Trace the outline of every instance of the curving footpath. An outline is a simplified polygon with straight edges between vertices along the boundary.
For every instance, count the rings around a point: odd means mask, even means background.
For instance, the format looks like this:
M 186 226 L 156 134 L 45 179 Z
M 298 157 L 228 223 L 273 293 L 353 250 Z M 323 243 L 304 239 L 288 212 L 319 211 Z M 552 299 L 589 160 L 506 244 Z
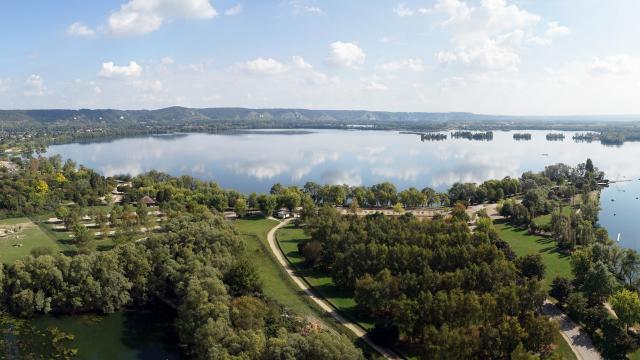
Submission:
M 371 341 L 364 329 L 357 324 L 347 319 L 343 316 L 323 298 L 316 296 L 306 282 L 300 277 L 296 275 L 295 271 L 285 257 L 277 243 L 275 235 L 278 230 L 288 224 L 293 219 L 288 219 L 281 222 L 270 230 L 267 235 L 268 242 L 271 250 L 280 264 L 285 270 L 289 276 L 300 289 L 324 311 L 328 313 L 340 324 L 349 330 L 368 345 L 386 358 L 389 359 L 403 359 L 390 349 L 380 346 Z
M 543 313 L 558 321 L 561 334 L 567 342 L 578 359 L 583 360 L 598 360 L 602 359 L 592 342 L 589 336 L 581 327 L 576 324 L 567 316 L 563 313 L 553 304 L 550 301 L 546 300 L 543 306 Z

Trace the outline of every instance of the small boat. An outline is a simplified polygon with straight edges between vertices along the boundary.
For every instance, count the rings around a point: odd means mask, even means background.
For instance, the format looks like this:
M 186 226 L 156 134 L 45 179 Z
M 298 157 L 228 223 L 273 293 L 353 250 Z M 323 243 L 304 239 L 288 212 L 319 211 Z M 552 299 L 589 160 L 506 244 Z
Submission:
M 543 153 L 542 156 L 549 156 L 549 154 L 547 153 Z
M 617 240 L 617 242 L 620 242 L 621 233 L 618 233 Z
M 614 200 L 616 199 L 611 199 L 612 202 L 616 201 Z

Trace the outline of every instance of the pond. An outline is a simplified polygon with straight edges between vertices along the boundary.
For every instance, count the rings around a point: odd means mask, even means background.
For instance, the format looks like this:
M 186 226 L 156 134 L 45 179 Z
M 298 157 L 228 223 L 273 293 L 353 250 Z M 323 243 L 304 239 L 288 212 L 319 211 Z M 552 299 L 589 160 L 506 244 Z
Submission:
M 246 193 L 268 191 L 272 184 L 279 182 L 286 185 L 302 185 L 307 181 L 336 184 L 369 185 L 389 180 L 401 189 L 413 186 L 420 188 L 428 186 L 444 191 L 455 182 L 477 182 L 507 176 L 519 176 L 525 171 L 541 171 L 546 165 L 562 162 L 572 166 L 589 158 L 613 180 L 632 179 L 630 183 L 618 183 L 602 192 L 603 208 L 599 223 L 608 228 L 614 238 L 621 232 L 621 244 L 640 250 L 640 240 L 634 234 L 640 234 L 640 223 L 635 218 L 640 202 L 634 199 L 640 194 L 638 179 L 640 175 L 640 142 L 630 142 L 620 146 L 603 146 L 599 142 L 579 143 L 572 140 L 573 132 L 565 132 L 565 141 L 548 141 L 545 136 L 550 131 L 526 131 L 532 134 L 531 141 L 517 141 L 513 139 L 514 132 L 496 131 L 492 141 L 475 141 L 451 138 L 441 141 L 422 141 L 418 135 L 393 131 L 345 130 L 273 131 L 266 130 L 225 134 L 186 134 L 129 138 L 82 144 L 77 143 L 51 146 L 46 155 L 57 154 L 99 171 L 105 175 L 127 174 L 136 175 L 154 168 L 175 175 L 187 174 L 201 179 L 214 180 L 223 187 L 235 189 Z
M 73 334 L 75 337 L 70 347 L 78 349 L 78 359 L 87 360 L 166 360 L 181 359 L 181 354 L 177 342 L 177 334 L 173 325 L 175 313 L 172 309 L 159 305 L 154 305 L 154 311 L 125 310 L 104 316 L 93 315 L 55 316 L 44 316 L 36 319 L 32 322 L 36 327 L 45 328 L 52 325 L 67 333 Z

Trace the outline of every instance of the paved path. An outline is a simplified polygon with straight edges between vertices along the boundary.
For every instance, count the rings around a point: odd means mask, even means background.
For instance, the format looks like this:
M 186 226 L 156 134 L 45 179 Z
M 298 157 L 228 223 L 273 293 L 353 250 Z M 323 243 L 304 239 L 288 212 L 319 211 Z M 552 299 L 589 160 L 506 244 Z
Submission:
M 576 356 L 580 360 L 600 360 L 602 358 L 596 349 L 587 333 L 584 331 L 568 317 L 564 314 L 553 304 L 547 300 L 546 300 L 543 306 L 543 313 L 558 321 L 560 328 L 561 334 L 567 342 Z
M 267 237 L 270 248 L 280 264 L 298 287 L 324 311 L 328 313 L 340 324 L 349 330 L 386 358 L 389 359 L 403 359 L 389 349 L 379 346 L 370 340 L 365 330 L 355 323 L 345 318 L 333 307 L 324 299 L 315 295 L 304 280 L 296 274 L 282 252 L 276 241 L 275 235 L 277 230 L 288 224 L 293 219 L 287 219 L 270 230 Z

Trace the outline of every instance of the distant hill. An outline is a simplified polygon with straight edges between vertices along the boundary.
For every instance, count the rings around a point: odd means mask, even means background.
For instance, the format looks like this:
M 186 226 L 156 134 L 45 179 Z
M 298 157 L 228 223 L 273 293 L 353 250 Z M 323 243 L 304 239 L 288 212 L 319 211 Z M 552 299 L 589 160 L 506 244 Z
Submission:
M 576 121 L 605 123 L 612 120 L 625 121 L 640 121 L 640 116 L 556 116 L 550 117 L 526 116 L 485 115 L 463 112 L 394 112 L 353 110 L 268 109 L 230 108 L 188 108 L 176 106 L 154 110 L 83 109 L 75 110 L 58 109 L 42 110 L 0 110 L 0 123 L 6 128 L 16 127 L 61 126 L 156 125 L 204 125 L 219 122 L 252 124 L 287 125 L 332 125 L 361 124 L 375 125 L 400 123 L 405 124 L 429 124 L 486 122 L 520 124 L 524 122 L 543 122 L 547 121 L 569 123 Z

